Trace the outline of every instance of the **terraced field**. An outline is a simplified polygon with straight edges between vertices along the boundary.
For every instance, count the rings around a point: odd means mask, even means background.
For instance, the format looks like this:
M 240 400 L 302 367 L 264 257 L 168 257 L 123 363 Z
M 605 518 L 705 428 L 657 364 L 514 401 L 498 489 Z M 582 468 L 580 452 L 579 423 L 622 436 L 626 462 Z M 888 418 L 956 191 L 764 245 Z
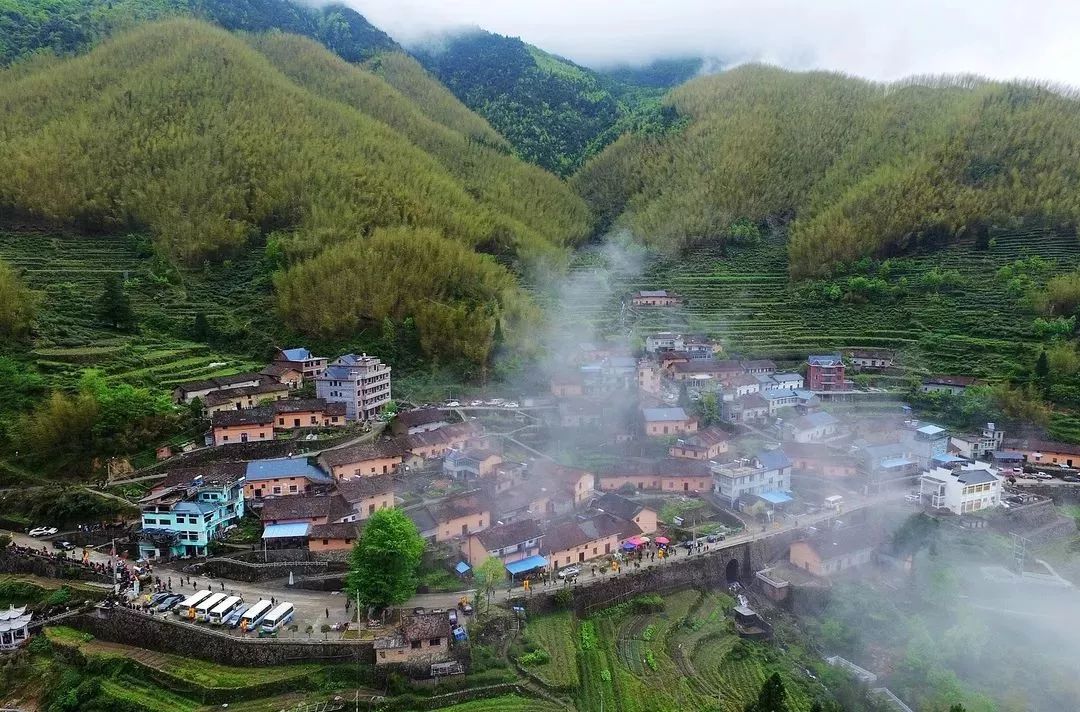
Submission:
M 82 236 L 0 233 L 0 256 L 21 271 L 30 286 L 43 294 L 44 305 L 35 336 L 37 364 L 54 385 L 67 385 L 86 367 L 102 368 L 108 376 L 135 384 L 168 387 L 177 382 L 233 373 L 256 366 L 250 358 L 218 352 L 184 337 L 198 313 L 205 314 L 213 323 L 256 332 L 252 340 L 258 343 L 271 318 L 268 278 L 259 266 L 260 250 L 221 265 L 207 265 L 199 274 L 180 274 L 146 257 L 139 236 Z M 104 327 L 96 317 L 96 304 L 108 275 L 123 277 L 141 326 L 137 334 L 119 334 Z
M 534 619 L 528 622 L 525 635 L 527 640 L 548 653 L 550 662 L 528 668 L 548 685 L 556 689 L 576 689 L 580 683 L 578 672 L 577 653 L 574 642 L 578 631 L 570 612 L 564 612 Z
M 992 248 L 986 252 L 975 251 L 972 242 L 959 242 L 940 250 L 913 255 L 912 268 L 891 275 L 891 284 L 905 278 L 915 286 L 921 275 L 934 268 L 959 271 L 963 285 L 953 293 L 939 293 L 914 287 L 893 304 L 854 304 L 826 301 L 812 284 L 788 282 L 786 249 L 783 236 L 770 236 L 757 245 L 733 248 L 727 256 L 714 247 L 701 247 L 676 259 L 649 259 L 643 271 L 611 275 L 611 293 L 598 279 L 594 289 L 567 290 L 565 309 L 582 326 L 597 326 L 601 332 L 639 335 L 658 330 L 702 331 L 721 339 L 731 353 L 785 360 L 802 359 L 808 352 L 863 347 L 887 347 L 899 350 L 905 364 L 916 371 L 967 373 L 995 377 L 1018 365 L 1033 363 L 1038 343 L 1031 329 L 1033 315 L 1017 306 L 994 275 L 1001 266 L 1034 254 L 1055 261 L 1054 274 L 1080 267 L 1080 241 L 1075 237 L 1034 230 L 994 235 Z M 620 309 L 619 298 L 636 289 L 674 289 L 689 300 L 683 309 Z M 601 262 L 594 253 L 581 257 L 576 268 L 583 273 Z

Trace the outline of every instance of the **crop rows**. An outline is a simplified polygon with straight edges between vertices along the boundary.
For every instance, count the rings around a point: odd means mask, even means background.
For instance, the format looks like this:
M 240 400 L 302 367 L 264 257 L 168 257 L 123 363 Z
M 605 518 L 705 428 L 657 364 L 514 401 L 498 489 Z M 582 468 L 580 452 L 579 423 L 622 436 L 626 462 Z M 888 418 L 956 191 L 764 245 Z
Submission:
M 576 689 L 580 683 L 575 642 L 576 629 L 571 615 L 567 612 L 534 618 L 529 621 L 526 630 L 526 639 L 549 654 L 550 660 L 547 664 L 533 666 L 529 669 L 551 687 L 561 689 Z

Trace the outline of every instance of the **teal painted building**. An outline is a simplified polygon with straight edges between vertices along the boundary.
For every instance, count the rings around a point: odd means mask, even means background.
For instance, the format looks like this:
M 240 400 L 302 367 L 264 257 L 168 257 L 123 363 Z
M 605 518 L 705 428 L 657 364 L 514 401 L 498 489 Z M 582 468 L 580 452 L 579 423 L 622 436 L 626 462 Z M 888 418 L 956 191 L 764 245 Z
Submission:
M 244 513 L 244 484 L 246 463 L 222 463 L 199 468 L 183 468 L 170 471 L 164 480 L 140 501 L 142 528 L 139 545 L 141 558 L 154 558 L 164 556 L 198 556 L 206 554 L 209 542 L 223 535 L 226 529 L 240 520 Z

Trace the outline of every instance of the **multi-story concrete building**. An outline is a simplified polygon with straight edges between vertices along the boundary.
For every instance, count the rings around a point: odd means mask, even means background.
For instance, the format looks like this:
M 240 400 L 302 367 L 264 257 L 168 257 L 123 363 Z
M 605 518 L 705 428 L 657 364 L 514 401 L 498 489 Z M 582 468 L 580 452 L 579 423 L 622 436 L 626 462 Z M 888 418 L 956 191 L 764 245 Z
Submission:
M 743 460 L 712 467 L 714 492 L 733 508 L 739 508 L 742 501 L 754 495 L 777 495 L 774 499 L 782 499 L 778 496 L 785 493 L 791 489 L 791 476 L 792 462 L 782 450 L 764 450 L 749 460 Z
M 165 479 L 140 501 L 142 528 L 139 545 L 141 558 L 153 558 L 163 556 L 206 555 L 208 542 L 220 536 L 227 527 L 239 521 L 244 515 L 244 483 L 247 464 L 242 462 L 230 462 L 199 468 L 185 468 L 173 470 L 166 475 Z
M 920 494 L 930 507 L 947 509 L 956 514 L 963 514 L 1001 505 L 1001 479 L 987 464 L 975 462 L 955 469 L 935 468 L 920 477 Z
M 346 354 L 334 360 L 316 379 L 316 395 L 329 403 L 344 402 L 346 407 L 346 419 L 351 420 L 366 421 L 375 419 L 391 398 L 391 367 L 378 359 L 367 355 Z
M 829 355 L 812 355 L 808 357 L 807 366 L 807 379 L 809 389 L 816 392 L 821 391 L 840 391 L 849 390 L 852 386 L 851 382 L 845 379 L 845 365 L 839 353 Z
M 304 379 L 311 379 L 316 378 L 324 372 L 327 366 L 327 358 L 315 355 L 305 348 L 280 349 L 274 359 L 273 363 L 282 366 L 293 368 L 301 372 Z

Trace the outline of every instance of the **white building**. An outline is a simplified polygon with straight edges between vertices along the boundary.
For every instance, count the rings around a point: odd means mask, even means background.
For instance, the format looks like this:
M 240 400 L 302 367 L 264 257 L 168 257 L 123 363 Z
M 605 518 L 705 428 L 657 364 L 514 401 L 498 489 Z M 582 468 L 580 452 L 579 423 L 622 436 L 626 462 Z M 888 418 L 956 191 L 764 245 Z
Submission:
M 752 459 L 720 465 L 712 465 L 714 492 L 733 508 L 738 508 L 740 500 L 744 500 L 753 495 L 761 496 L 771 502 L 781 502 L 791 498 L 786 494 L 791 488 L 791 476 L 792 462 L 781 449 L 761 451 Z
M 1001 505 L 1002 478 L 996 474 L 990 466 L 984 463 L 974 463 L 955 469 L 935 468 L 922 475 L 920 479 L 920 494 L 931 507 L 947 509 L 957 514 L 963 514 Z
M 347 420 L 367 421 L 375 419 L 391 398 L 391 367 L 382 363 L 379 359 L 366 355 L 346 354 L 334 360 L 316 379 L 316 395 L 330 403 L 345 402 Z
M 987 423 L 980 433 L 975 433 L 955 435 L 950 438 L 950 446 L 962 456 L 969 459 L 981 459 L 989 456 L 993 452 L 1002 449 L 1003 441 L 1005 432 L 996 427 L 995 423 Z
M 804 388 L 804 380 L 803 376 L 797 373 L 777 373 L 772 376 L 777 388 L 793 390 L 799 390 Z
M 646 351 L 650 353 L 656 353 L 663 350 L 671 350 L 680 351 L 684 349 L 685 342 L 682 335 L 670 332 L 660 332 L 646 337 L 645 344 Z
M 798 418 L 785 426 L 785 438 L 798 443 L 806 443 L 819 441 L 836 436 L 840 429 L 840 421 L 829 413 L 822 411 L 818 411 Z

